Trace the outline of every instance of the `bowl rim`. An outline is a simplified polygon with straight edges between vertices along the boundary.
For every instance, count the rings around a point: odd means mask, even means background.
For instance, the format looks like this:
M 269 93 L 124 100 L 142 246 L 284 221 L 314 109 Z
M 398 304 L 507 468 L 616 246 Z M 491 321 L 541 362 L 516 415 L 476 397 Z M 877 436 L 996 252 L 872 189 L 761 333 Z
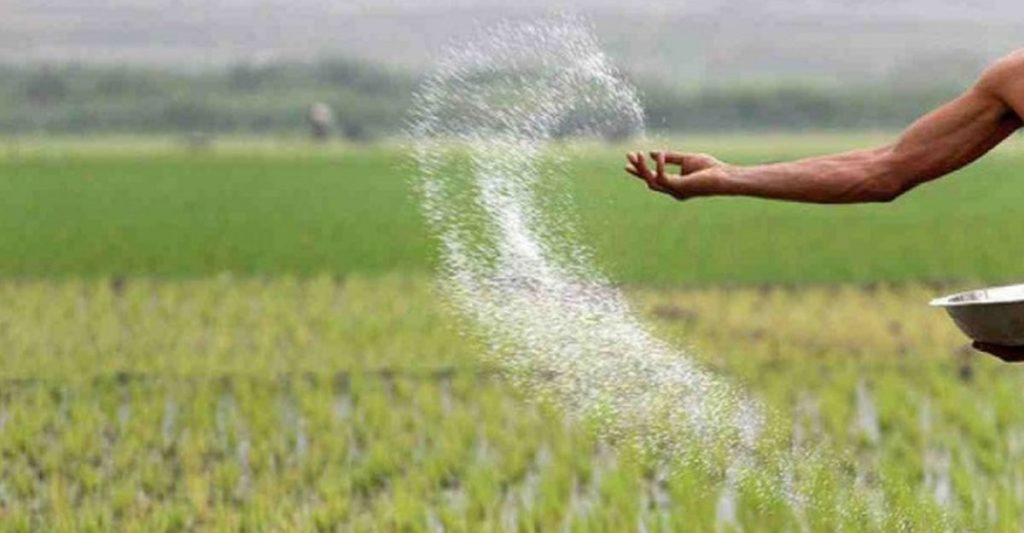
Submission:
M 1024 284 L 1011 284 L 964 291 L 933 299 L 929 302 L 929 306 L 946 308 L 959 307 L 991 306 L 1024 303 Z M 971 300 L 955 301 L 959 298 L 975 293 L 986 291 L 994 291 L 1018 288 L 1022 289 L 1018 296 L 1010 297 L 993 298 L 981 300 Z

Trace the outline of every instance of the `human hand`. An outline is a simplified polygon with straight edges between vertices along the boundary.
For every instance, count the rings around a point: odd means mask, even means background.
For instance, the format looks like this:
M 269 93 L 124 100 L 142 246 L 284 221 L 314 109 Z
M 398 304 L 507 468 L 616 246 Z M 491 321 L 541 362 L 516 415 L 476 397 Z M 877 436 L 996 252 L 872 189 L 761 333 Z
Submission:
M 992 344 L 975 341 L 972 345 L 972 349 L 992 355 L 1006 362 L 1011 363 L 1024 362 L 1024 347 L 1020 346 L 1015 347 Z
M 672 152 L 654 151 L 649 154 L 654 161 L 654 170 L 650 169 L 643 154 L 639 152 L 632 152 L 625 155 L 629 164 L 625 169 L 630 174 L 645 181 L 650 189 L 667 194 L 679 200 L 713 194 L 721 191 L 720 183 L 727 178 L 728 166 L 712 156 L 705 154 L 688 154 Z M 670 172 L 665 168 L 670 165 L 679 167 L 679 172 Z

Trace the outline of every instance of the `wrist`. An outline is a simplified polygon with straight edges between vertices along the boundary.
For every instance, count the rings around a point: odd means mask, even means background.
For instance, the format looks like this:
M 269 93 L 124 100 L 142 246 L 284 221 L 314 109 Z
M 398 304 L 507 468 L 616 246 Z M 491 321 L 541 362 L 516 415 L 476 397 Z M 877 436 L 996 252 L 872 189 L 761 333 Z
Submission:
M 719 171 L 712 182 L 713 191 L 709 194 L 716 195 L 739 195 L 744 194 L 744 189 L 743 184 L 749 175 L 751 168 L 743 165 L 723 164 L 715 170 Z

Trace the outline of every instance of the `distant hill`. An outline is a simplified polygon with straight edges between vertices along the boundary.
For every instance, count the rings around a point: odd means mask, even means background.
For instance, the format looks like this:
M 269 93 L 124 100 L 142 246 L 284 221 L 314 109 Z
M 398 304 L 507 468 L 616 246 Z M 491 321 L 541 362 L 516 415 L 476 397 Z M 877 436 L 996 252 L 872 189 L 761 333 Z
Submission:
M 505 18 L 527 18 L 562 9 L 576 10 L 591 19 L 604 45 L 626 71 L 675 83 L 699 85 L 714 82 L 790 78 L 837 84 L 882 80 L 911 83 L 946 82 L 972 76 L 986 61 L 1024 43 L 1024 3 L 1017 0 L 974 0 L 969 7 L 938 0 L 836 2 L 829 0 L 706 0 L 621 2 L 608 0 L 546 1 L 469 0 L 445 2 L 422 0 L 129 0 L 6 0 L 0 8 L 0 62 L 135 64 L 192 69 L 221 66 L 227 63 L 308 60 L 340 54 L 416 69 L 422 67 L 442 44 L 479 25 Z

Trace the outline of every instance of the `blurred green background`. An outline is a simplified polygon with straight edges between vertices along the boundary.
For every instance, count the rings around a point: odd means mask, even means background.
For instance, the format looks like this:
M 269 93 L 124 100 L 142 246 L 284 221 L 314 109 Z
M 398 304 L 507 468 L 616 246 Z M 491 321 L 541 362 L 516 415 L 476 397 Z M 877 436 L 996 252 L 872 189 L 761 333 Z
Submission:
M 1018 201 L 1024 193 L 1024 147 L 1016 137 L 976 164 L 886 205 L 824 207 L 732 198 L 676 202 L 651 192 L 621 171 L 626 150 L 666 148 L 710 153 L 732 163 L 758 163 L 881 145 L 922 113 L 966 89 L 985 65 L 1019 44 L 1020 2 L 986 0 L 966 6 L 930 0 L 909 0 L 897 4 L 688 0 L 463 2 L 457 7 L 419 0 L 336 3 L 317 0 L 82 0 L 59 3 L 12 0 L 0 13 L 0 531 L 655 531 L 1020 530 L 1024 507 L 1024 416 L 1020 370 L 972 352 L 949 319 L 926 303 L 944 292 L 1022 280 Z M 827 469 L 786 471 L 815 489 L 805 500 L 782 501 L 763 490 L 781 479 L 760 470 L 738 484 L 724 470 L 655 460 L 517 389 L 483 338 L 437 287 L 436 248 L 418 207 L 415 167 L 402 138 L 414 90 L 442 45 L 489 21 L 529 19 L 562 6 L 582 12 L 623 77 L 637 87 L 647 115 L 647 138 L 626 139 L 614 128 L 587 139 L 565 137 L 552 141 L 581 240 L 654 334 L 763 400 L 771 423 L 766 445 L 783 454 L 820 446 L 831 453 Z M 318 137 L 311 128 L 310 111 L 319 102 L 333 115 Z

